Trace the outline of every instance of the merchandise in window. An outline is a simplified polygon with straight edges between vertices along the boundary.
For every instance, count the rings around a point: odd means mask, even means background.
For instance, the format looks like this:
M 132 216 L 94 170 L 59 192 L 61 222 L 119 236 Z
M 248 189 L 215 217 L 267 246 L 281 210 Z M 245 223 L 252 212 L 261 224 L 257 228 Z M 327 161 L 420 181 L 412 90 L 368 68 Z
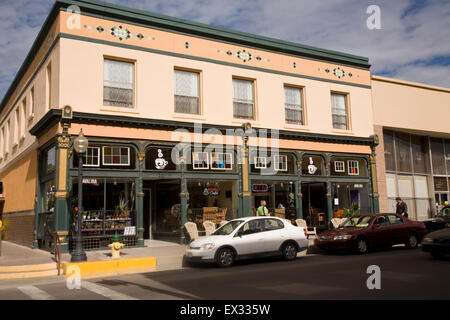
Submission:
M 351 160 L 349 161 L 348 162 L 348 174 L 351 175 L 359 175 L 359 163 L 360 162 Z
M 232 154 L 230 153 L 220 153 L 212 152 L 211 155 L 211 169 L 224 170 L 231 170 L 232 168 Z
M 194 152 L 192 153 L 193 163 L 193 169 L 209 169 L 209 160 L 208 153 L 206 152 Z

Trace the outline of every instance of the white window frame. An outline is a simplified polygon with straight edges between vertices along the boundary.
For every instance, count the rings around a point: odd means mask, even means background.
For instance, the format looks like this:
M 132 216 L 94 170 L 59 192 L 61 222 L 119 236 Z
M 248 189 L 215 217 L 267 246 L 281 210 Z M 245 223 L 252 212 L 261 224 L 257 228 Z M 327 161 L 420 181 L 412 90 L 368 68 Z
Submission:
M 233 169 L 233 155 L 232 153 L 224 152 L 210 152 L 209 157 L 210 155 L 210 166 L 211 170 L 224 170 L 229 171 Z M 213 153 L 216 155 L 225 155 L 225 160 L 225 164 L 230 164 L 232 166 L 229 168 L 213 168 Z M 229 163 L 226 161 L 227 159 L 227 154 L 229 157 L 230 161 Z
M 233 119 L 245 120 L 249 120 L 252 121 L 256 120 L 256 86 L 255 82 L 257 82 L 253 79 L 249 79 L 237 77 L 232 77 L 233 94 L 232 98 L 233 102 Z M 246 117 L 241 115 L 237 115 L 235 112 L 235 103 L 239 103 L 246 104 L 250 105 L 250 100 L 243 100 L 239 99 L 234 96 L 234 89 L 235 81 L 245 81 L 250 83 L 251 85 L 252 101 L 251 99 L 252 111 L 252 117 Z
M 208 170 L 210 167 L 210 157 L 208 153 L 209 152 L 192 152 L 192 162 L 193 170 Z M 206 154 L 206 159 L 207 167 L 196 167 L 195 161 L 194 158 L 194 153 L 195 155 L 202 154 L 202 158 L 204 158 L 203 155 Z
M 130 147 L 114 146 L 103 146 L 102 149 L 102 164 L 105 166 L 130 166 Z M 109 164 L 105 163 L 105 148 L 112 148 L 112 149 L 116 148 L 120 148 L 120 149 L 124 148 L 128 149 L 128 151 L 127 164 Z M 121 155 L 120 157 L 122 157 Z
M 345 173 L 345 161 L 334 161 L 335 172 L 341 172 Z M 338 164 L 342 165 L 342 169 L 338 168 Z
M 276 171 L 280 171 L 284 172 L 288 170 L 287 157 L 287 155 L 274 155 L 274 168 Z M 280 169 L 279 166 L 280 162 L 280 158 L 281 158 L 285 161 L 282 161 L 283 166 L 285 166 L 285 168 L 284 169 Z
M 136 62 L 134 61 L 129 61 L 124 59 L 108 57 L 104 57 L 103 62 L 103 91 L 105 87 L 105 84 L 105 65 L 106 61 L 110 61 L 128 64 L 132 65 L 133 74 L 132 81 L 132 98 L 131 105 L 129 106 L 118 106 L 111 103 L 105 103 L 105 96 L 104 91 L 102 95 L 103 97 L 102 105 L 105 107 L 121 108 L 126 109 L 136 109 Z M 111 87 L 112 88 L 120 89 L 124 89 L 126 88 L 116 87 Z M 125 89 L 128 90 L 130 89 Z
M 267 169 L 267 157 L 259 157 L 255 156 L 254 159 L 255 170 L 256 169 Z M 258 166 L 259 163 L 264 163 L 264 166 Z M 257 161 L 259 160 L 265 160 L 263 161 Z
M 100 167 L 100 161 L 102 157 L 101 156 L 100 147 L 88 147 L 88 149 L 86 150 L 93 149 L 97 149 L 98 151 L 98 164 L 96 165 L 89 164 L 83 163 L 83 167 Z M 87 150 L 86 153 L 85 157 L 87 160 Z
M 359 161 L 355 160 L 348 160 L 347 163 L 348 171 L 347 169 L 348 175 L 359 175 Z M 350 164 L 352 163 L 356 164 L 355 169 L 356 167 L 356 173 L 351 173 L 351 170 L 353 166 Z
M 201 115 L 202 114 L 200 97 L 200 84 L 201 86 L 200 76 L 201 76 L 199 71 L 189 70 L 187 70 L 175 68 L 174 71 L 174 78 L 175 82 L 174 93 L 174 113 L 181 114 L 197 115 Z M 178 94 L 177 95 L 176 88 L 176 80 L 177 78 L 176 73 L 178 72 L 182 72 L 196 74 L 197 76 L 197 95 L 195 96 L 189 96 Z M 177 111 L 176 98 L 178 96 L 180 97 L 197 98 L 197 106 L 198 112 L 196 113 L 189 113 L 181 112 Z

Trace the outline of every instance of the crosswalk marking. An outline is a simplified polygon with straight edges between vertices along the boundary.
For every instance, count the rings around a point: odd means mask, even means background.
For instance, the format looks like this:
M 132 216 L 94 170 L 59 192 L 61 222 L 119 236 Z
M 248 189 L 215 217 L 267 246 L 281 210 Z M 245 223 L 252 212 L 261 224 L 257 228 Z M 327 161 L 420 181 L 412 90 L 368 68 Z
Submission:
M 21 286 L 16 288 L 20 290 L 20 291 L 34 300 L 54 300 L 55 298 L 44 291 L 43 291 L 36 287 L 31 285 L 26 285 L 28 286 Z
M 81 285 L 83 289 L 86 289 L 90 291 L 108 298 L 112 300 L 137 300 L 139 299 L 121 293 L 100 285 L 91 282 L 83 281 Z

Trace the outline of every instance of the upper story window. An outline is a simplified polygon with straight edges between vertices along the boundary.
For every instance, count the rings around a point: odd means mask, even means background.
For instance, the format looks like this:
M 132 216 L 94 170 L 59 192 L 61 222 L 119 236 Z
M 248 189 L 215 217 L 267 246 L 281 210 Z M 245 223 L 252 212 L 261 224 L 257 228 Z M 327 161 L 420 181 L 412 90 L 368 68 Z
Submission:
M 35 110 L 35 90 L 33 86 L 30 91 L 30 109 L 29 118 L 32 118 L 34 116 Z
M 286 123 L 290 124 L 303 125 L 304 123 L 303 117 L 302 102 L 302 89 L 296 87 L 286 86 L 284 87 L 285 97 L 285 111 Z
M 175 92 L 175 112 L 179 113 L 192 114 L 200 114 L 199 87 L 199 73 L 195 72 L 179 70 L 175 70 L 174 86 Z
M 242 119 L 246 119 L 255 120 L 254 94 L 254 81 L 241 79 L 233 78 L 233 100 L 234 118 Z
M 15 111 L 15 117 L 14 132 L 14 136 L 13 140 L 14 146 L 18 145 L 20 136 L 20 106 L 18 106 Z
M 333 128 L 338 129 L 349 130 L 348 121 L 347 98 L 347 95 L 343 94 L 331 93 L 332 110 L 332 114 Z
M 104 106 L 115 106 L 120 107 L 133 108 L 134 102 L 134 63 L 108 59 L 104 59 Z
M 46 76 L 46 99 L 47 107 L 46 105 L 47 110 L 50 110 L 51 108 L 52 90 L 52 67 L 50 62 L 47 67 Z
M 355 160 L 349 160 L 348 162 L 347 160 L 348 166 L 348 174 L 351 175 L 359 175 L 359 162 Z

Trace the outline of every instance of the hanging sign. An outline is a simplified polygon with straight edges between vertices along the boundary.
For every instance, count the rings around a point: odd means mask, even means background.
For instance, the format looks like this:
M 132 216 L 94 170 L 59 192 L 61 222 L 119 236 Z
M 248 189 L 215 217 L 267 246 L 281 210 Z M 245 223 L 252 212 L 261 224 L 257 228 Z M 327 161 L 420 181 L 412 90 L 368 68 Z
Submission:
M 220 192 L 220 188 L 216 187 L 208 187 L 207 189 L 209 197 L 210 196 L 218 196 Z
M 124 234 L 122 235 L 127 236 L 132 236 L 136 235 L 136 227 L 134 226 L 128 226 L 124 228 Z

